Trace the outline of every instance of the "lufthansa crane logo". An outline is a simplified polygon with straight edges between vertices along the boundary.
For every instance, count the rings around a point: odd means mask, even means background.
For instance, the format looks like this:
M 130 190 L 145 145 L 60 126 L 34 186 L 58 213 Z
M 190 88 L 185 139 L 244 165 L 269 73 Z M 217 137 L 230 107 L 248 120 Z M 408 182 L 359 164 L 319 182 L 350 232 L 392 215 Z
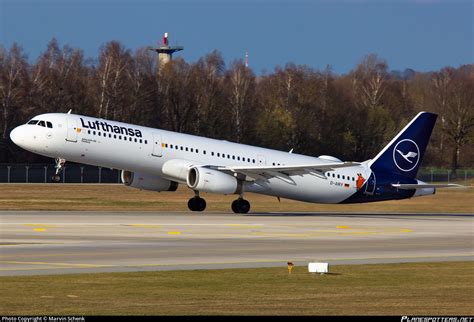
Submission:
M 420 153 L 418 145 L 413 141 L 408 139 L 404 139 L 397 143 L 393 151 L 393 159 L 395 164 L 400 171 L 408 172 L 412 170 L 417 166 L 420 159 Z

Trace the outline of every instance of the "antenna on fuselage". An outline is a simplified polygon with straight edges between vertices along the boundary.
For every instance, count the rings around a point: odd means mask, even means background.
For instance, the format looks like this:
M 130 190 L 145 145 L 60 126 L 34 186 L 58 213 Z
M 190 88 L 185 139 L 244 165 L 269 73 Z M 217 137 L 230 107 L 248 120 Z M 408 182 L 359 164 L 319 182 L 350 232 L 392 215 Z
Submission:
M 289 151 L 290 155 L 293 151 L 293 148 Z
M 67 114 L 71 114 L 72 110 L 71 108 L 67 113 Z

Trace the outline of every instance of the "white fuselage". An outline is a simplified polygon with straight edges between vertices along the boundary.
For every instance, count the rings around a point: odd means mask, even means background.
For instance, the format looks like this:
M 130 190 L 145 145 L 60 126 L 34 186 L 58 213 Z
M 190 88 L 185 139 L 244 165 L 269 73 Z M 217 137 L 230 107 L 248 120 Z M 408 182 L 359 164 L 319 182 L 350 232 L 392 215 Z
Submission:
M 179 133 L 72 114 L 51 113 L 37 116 L 33 119 L 52 123 L 52 127 L 26 124 L 15 129 L 11 136 L 15 143 L 29 151 L 53 158 L 61 158 L 74 162 L 157 175 L 176 182 L 176 178 L 169 178 L 162 171 L 164 163 L 170 160 L 185 160 L 195 165 L 234 166 L 292 165 L 333 162 L 333 160 L 302 155 Z M 276 177 L 257 183 L 246 182 L 243 190 L 269 195 L 310 202 L 327 203 L 338 203 L 348 198 L 357 191 L 356 185 L 358 174 L 368 179 L 371 172 L 365 161 L 361 165 L 331 170 L 322 175 L 306 174 L 292 176 L 293 184 Z

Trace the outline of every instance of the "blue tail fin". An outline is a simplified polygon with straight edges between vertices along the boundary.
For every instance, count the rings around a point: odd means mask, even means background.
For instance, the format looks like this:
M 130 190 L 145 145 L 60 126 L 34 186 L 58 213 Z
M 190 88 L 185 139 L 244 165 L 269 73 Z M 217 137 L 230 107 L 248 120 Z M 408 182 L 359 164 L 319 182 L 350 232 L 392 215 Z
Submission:
M 370 168 L 375 172 L 381 171 L 391 173 L 409 178 L 415 178 L 436 121 L 438 115 L 428 112 L 420 112 L 404 129 L 400 131 L 396 137 L 373 159 L 369 163 Z

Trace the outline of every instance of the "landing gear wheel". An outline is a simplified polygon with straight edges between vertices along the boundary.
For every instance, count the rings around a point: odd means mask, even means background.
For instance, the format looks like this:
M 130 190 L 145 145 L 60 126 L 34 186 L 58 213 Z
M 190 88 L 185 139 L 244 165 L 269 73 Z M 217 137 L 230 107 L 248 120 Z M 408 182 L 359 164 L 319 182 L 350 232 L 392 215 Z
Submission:
M 234 201 L 233 200 L 231 207 L 234 213 L 248 213 L 250 209 L 250 204 L 247 200 L 243 199 L 238 199 Z
M 55 169 L 56 169 L 55 173 L 52 177 L 51 179 L 53 183 L 59 183 L 61 180 L 60 174 L 62 171 L 64 169 L 66 160 L 62 158 L 56 158 L 55 161 Z
M 198 211 L 200 212 L 205 210 L 206 206 L 206 202 L 203 198 L 197 197 L 192 197 L 194 198 L 190 198 L 188 202 L 188 208 L 192 211 Z

